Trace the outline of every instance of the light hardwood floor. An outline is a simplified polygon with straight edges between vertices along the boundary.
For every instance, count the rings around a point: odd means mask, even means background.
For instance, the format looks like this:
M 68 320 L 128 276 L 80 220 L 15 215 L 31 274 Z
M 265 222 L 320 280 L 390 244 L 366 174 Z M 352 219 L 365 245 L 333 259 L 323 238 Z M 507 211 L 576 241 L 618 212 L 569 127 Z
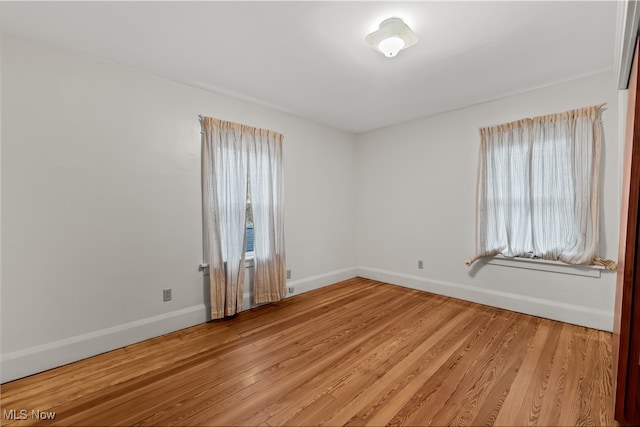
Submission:
M 199 325 L 10 383 L 2 385 L 3 425 L 267 425 L 271 426 L 344 425 L 615 425 L 612 415 L 611 334 L 358 278 L 340 283 L 242 313 L 232 319 Z M 28 420 L 6 420 L 4 410 L 28 410 Z M 56 412 L 55 419 L 36 422 L 31 416 L 31 410 Z

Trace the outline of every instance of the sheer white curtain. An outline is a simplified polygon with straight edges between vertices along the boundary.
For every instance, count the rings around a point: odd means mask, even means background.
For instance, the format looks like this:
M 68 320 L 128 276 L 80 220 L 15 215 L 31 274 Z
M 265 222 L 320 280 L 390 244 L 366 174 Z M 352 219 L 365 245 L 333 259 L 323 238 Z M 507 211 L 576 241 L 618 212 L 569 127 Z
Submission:
M 282 135 L 268 130 L 256 130 L 250 144 L 249 157 L 250 168 L 249 173 L 250 181 L 249 190 L 253 210 L 254 230 L 254 304 L 270 302 L 282 299 L 286 293 L 285 260 L 284 229 L 284 193 L 282 169 Z
M 599 224 L 599 198 L 598 193 L 601 136 L 600 105 L 561 113 L 480 129 L 481 141 L 478 171 L 477 196 L 477 231 L 476 256 L 466 263 L 470 264 L 480 257 L 501 254 L 508 257 L 532 257 L 561 261 L 572 264 L 592 264 L 601 260 L 596 256 Z
M 209 266 L 211 313 L 212 320 L 235 314 L 241 310 L 245 269 L 245 249 L 248 159 L 247 143 L 242 126 L 208 117 L 201 117 L 202 131 L 202 161 L 204 236 L 204 257 Z
M 254 303 L 274 302 L 284 297 L 286 286 L 285 270 L 282 159 L 282 135 L 274 132 L 207 117 L 201 117 L 202 133 L 202 157 L 204 256 L 209 268 L 212 320 L 235 314 L 242 309 L 245 257 L 247 194 L 248 188 L 252 203 L 255 239 L 254 244 Z

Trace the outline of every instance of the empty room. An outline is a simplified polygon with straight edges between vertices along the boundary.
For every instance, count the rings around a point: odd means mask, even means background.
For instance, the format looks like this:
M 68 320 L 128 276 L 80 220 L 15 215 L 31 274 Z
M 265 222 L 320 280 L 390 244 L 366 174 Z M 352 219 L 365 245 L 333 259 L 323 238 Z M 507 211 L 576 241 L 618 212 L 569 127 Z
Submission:
M 640 8 L 635 1 L 426 1 L 422 2 L 254 1 L 70 1 L 0 1 L 0 381 L 0 424 L 69 426 L 194 425 L 227 426 L 388 425 L 603 426 L 640 424 L 640 294 L 634 293 L 639 263 L 640 135 L 637 42 Z

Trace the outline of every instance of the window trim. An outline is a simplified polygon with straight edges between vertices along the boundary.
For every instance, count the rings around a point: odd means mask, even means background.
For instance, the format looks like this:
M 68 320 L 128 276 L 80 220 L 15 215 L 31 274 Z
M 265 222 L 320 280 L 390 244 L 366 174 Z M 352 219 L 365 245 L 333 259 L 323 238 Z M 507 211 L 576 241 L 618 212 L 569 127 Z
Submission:
M 581 265 L 569 264 L 559 261 L 555 261 L 536 258 L 529 258 L 519 257 L 509 258 L 499 254 L 494 256 L 485 258 L 485 263 L 491 265 L 534 270 L 557 273 L 598 278 L 601 278 L 601 272 L 606 270 L 603 265 Z
M 245 252 L 245 268 L 250 268 L 254 267 L 255 259 L 255 253 L 253 252 Z

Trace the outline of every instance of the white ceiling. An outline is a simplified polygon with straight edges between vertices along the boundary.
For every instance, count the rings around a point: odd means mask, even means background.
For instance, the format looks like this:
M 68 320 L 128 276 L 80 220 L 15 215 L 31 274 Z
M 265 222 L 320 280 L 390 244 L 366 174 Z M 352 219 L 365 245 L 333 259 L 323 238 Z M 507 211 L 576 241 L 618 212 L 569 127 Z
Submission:
M 0 2 L 0 28 L 2 32 L 27 38 L 149 72 L 194 86 L 266 105 L 308 119 L 352 132 L 362 132 L 613 69 L 617 6 L 615 1 L 527 2 L 267 2 L 4 2 Z M 401 17 L 419 36 L 418 44 L 392 58 L 383 57 L 364 42 L 365 35 L 376 29 L 380 21 L 391 16 Z

